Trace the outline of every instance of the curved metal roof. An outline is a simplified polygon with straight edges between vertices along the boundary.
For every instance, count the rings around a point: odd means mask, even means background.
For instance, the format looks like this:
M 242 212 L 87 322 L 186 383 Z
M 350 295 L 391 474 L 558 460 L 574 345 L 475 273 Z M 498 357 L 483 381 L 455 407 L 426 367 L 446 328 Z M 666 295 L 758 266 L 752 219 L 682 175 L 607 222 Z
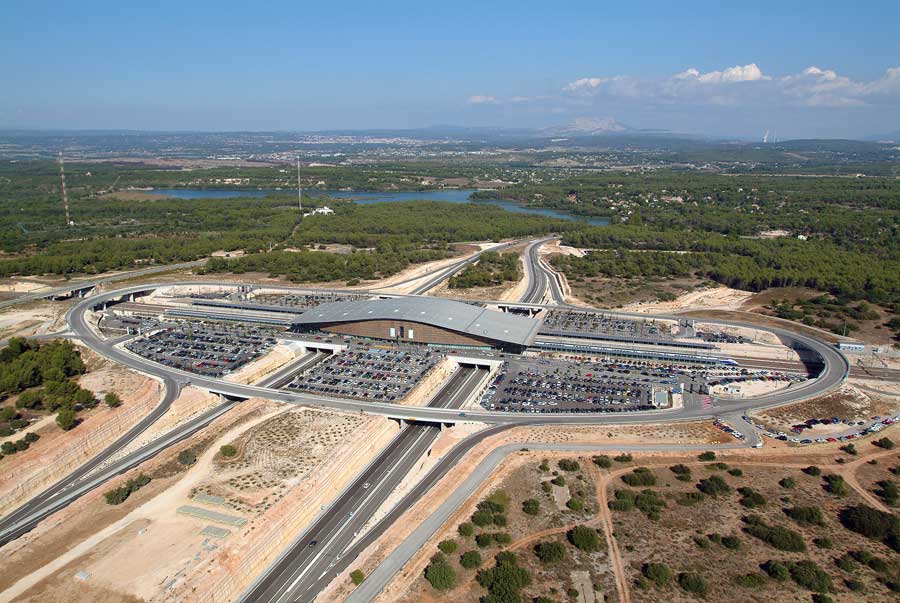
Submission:
M 517 345 L 528 345 L 538 331 L 539 321 L 529 318 L 487 309 L 482 307 L 446 299 L 433 297 L 401 297 L 397 298 L 332 302 L 321 305 L 307 311 L 293 321 L 294 325 L 314 325 L 320 323 L 340 323 L 373 320 L 398 320 L 421 323 L 479 337 Z

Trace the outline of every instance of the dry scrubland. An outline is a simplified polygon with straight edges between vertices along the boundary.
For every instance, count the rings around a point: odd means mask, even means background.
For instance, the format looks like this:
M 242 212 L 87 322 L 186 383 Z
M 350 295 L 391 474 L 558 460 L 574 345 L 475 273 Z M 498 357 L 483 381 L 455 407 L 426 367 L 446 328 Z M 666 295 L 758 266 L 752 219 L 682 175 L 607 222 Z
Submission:
M 93 392 L 96 398 L 102 400 L 106 392 L 114 392 L 122 399 L 122 406 L 112 409 L 101 403 L 92 409 L 87 409 L 79 413 L 80 424 L 70 431 L 62 431 L 55 422 L 55 415 L 48 413 L 29 428 L 4 439 L 19 439 L 25 431 L 34 432 L 41 437 L 26 450 L 4 459 L 0 465 L 0 514 L 16 507 L 74 469 L 91 456 L 99 452 L 136 423 L 158 404 L 162 391 L 158 382 L 131 370 L 101 358 L 82 347 L 81 353 L 88 371 L 76 380 L 80 386 Z
M 221 601 L 234 596 L 286 546 L 287 541 L 311 521 L 320 508 L 353 477 L 354 468 L 363 465 L 396 433 L 396 426 L 387 419 L 282 406 L 259 400 L 242 403 L 189 441 L 176 446 L 100 490 L 88 494 L 25 537 L 5 547 L 8 561 L 0 588 L 8 588 L 23 577 L 27 579 L 0 597 L 23 592 L 18 601 L 110 600 Z M 102 493 L 142 472 L 153 479 L 119 506 L 105 504 Z M 222 525 L 176 513 L 181 505 L 191 505 L 245 520 L 244 526 Z M 232 532 L 222 539 L 200 533 L 209 524 Z M 224 457 L 219 448 L 228 443 L 236 448 L 234 456 Z M 222 496 L 221 504 L 208 502 L 200 495 Z
M 493 567 L 495 555 L 503 550 L 515 552 L 519 566 L 528 570 L 532 577 L 532 583 L 522 590 L 523 601 L 539 596 L 558 597 L 586 576 L 592 593 L 596 589 L 604 591 L 612 587 L 608 566 L 608 555 L 603 545 L 593 552 L 581 551 L 567 541 L 566 531 L 574 525 L 586 525 L 593 531 L 597 527 L 593 519 L 598 506 L 592 469 L 582 463 L 562 469 L 556 460 L 548 458 L 545 462 L 524 458 L 508 470 L 495 488 L 468 508 L 462 518 L 444 533 L 440 545 L 426 552 L 430 554 L 441 554 L 456 574 L 453 587 L 444 591 L 436 591 L 423 576 L 416 580 L 399 600 L 405 603 L 424 601 L 454 601 L 477 602 L 486 592 L 476 580 L 477 570 Z M 535 545 L 549 542 L 557 543 L 563 550 L 564 562 L 542 563 L 535 554 Z M 483 562 L 479 566 L 466 568 L 460 558 L 470 551 L 476 551 Z M 576 510 L 572 510 L 565 505 L 570 501 Z M 558 480 L 563 485 L 553 485 L 552 480 Z
M 849 603 L 896 600 L 900 582 L 900 556 L 883 543 L 844 528 L 838 516 L 842 509 L 861 505 L 896 514 L 900 500 L 891 496 L 889 483 L 900 484 L 900 450 L 875 442 L 884 436 L 900 443 L 900 428 L 892 427 L 874 437 L 856 441 L 854 455 L 833 444 L 796 449 L 785 459 L 783 449 L 739 450 L 701 461 L 699 456 L 673 453 L 634 454 L 632 458 L 570 456 L 524 451 L 508 459 L 487 485 L 452 518 L 382 594 L 379 601 L 479 601 L 487 592 L 476 579 L 477 570 L 460 566 L 460 555 L 470 550 L 479 550 L 483 569 L 493 567 L 496 552 L 513 551 L 519 566 L 529 570 L 532 582 L 521 591 L 523 602 L 542 595 L 552 601 L 661 603 L 699 601 L 811 602 L 814 590 L 826 590 L 831 600 Z M 506 501 L 505 525 L 474 526 L 472 536 L 459 524 L 472 524 L 479 502 L 490 499 Z M 573 547 L 567 536 L 575 524 L 600 529 L 600 551 L 588 554 Z M 456 576 L 451 587 L 441 590 L 431 585 L 428 570 L 439 547 L 446 547 L 441 555 Z M 563 551 L 561 560 L 541 561 L 537 544 L 559 542 Z M 479 546 L 474 535 L 499 532 L 511 534 L 509 544 Z M 756 524 L 791 531 L 787 539 L 766 538 Z M 700 576 L 704 594 L 688 591 L 690 579 L 681 575 Z M 525 514 L 522 505 L 528 498 L 538 501 L 537 515 Z M 566 484 L 545 489 L 540 484 L 558 475 L 563 475 Z M 805 507 L 812 521 L 793 518 L 787 511 Z M 560 459 L 577 459 L 578 468 L 567 472 L 559 466 Z M 573 511 L 564 504 L 572 497 L 583 499 L 583 510 Z M 780 562 L 784 568 L 764 569 L 769 561 Z M 707 486 L 725 484 L 719 493 Z

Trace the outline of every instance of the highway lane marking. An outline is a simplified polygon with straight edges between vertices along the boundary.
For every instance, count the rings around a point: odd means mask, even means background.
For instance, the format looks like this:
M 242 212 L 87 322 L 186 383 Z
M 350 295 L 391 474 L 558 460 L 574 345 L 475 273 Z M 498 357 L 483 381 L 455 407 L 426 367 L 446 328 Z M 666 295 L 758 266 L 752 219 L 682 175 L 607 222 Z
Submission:
M 390 475 L 400 467 L 409 454 L 415 451 L 421 440 L 433 428 L 429 428 L 416 438 L 384 476 L 380 477 L 376 487 L 370 490 L 369 496 L 365 496 L 359 504 L 356 510 L 361 511 L 373 500 L 375 493 L 382 489 Z M 325 535 L 324 540 L 328 541 L 316 556 L 308 563 L 303 571 L 294 579 L 285 592 L 286 594 L 293 590 L 306 573 L 315 566 L 321 556 L 327 552 L 331 544 L 343 530 L 351 524 L 347 523 L 336 525 L 332 531 Z M 464 378 L 462 382 L 451 390 L 443 408 L 454 402 L 465 390 L 472 380 L 480 375 L 481 369 L 475 368 Z M 352 542 L 340 551 L 339 555 L 343 555 Z M 318 578 L 320 579 L 328 573 L 333 564 Z M 310 585 L 305 592 L 315 585 Z
M 358 506 L 356 510 L 361 510 L 373 500 L 375 494 L 383 488 L 387 480 L 401 465 L 412 452 L 416 449 L 423 437 L 430 434 L 433 427 L 428 427 L 420 434 L 383 476 L 379 478 L 375 487 L 363 492 L 369 492 Z M 307 572 L 316 564 L 321 556 L 327 552 L 331 541 L 343 532 L 346 528 L 350 526 L 352 522 L 345 522 L 336 525 L 334 529 L 321 538 L 326 541 L 325 546 L 321 548 L 319 552 L 306 566 L 303 570 L 288 586 L 283 595 L 277 593 L 275 598 L 268 599 L 270 601 L 281 601 L 283 596 L 291 592 Z

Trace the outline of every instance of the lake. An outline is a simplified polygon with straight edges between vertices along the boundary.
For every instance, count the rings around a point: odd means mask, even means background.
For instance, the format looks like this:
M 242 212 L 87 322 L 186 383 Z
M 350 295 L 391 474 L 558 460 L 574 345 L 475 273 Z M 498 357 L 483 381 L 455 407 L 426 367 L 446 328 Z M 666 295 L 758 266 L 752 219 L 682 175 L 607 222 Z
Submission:
M 359 204 L 365 205 L 369 204 L 421 200 L 461 203 L 477 203 L 494 205 L 511 212 L 545 216 L 559 219 L 585 221 L 592 225 L 609 225 L 609 219 L 599 217 L 587 218 L 563 211 L 553 209 L 525 207 L 506 200 L 471 200 L 470 196 L 476 189 L 445 189 L 419 192 L 384 192 L 362 191 L 322 191 L 316 190 L 304 191 L 304 197 L 317 197 L 325 195 L 332 198 L 350 199 Z M 290 190 L 234 190 L 212 189 L 154 189 L 151 193 L 182 199 L 262 198 L 270 194 L 289 194 Z

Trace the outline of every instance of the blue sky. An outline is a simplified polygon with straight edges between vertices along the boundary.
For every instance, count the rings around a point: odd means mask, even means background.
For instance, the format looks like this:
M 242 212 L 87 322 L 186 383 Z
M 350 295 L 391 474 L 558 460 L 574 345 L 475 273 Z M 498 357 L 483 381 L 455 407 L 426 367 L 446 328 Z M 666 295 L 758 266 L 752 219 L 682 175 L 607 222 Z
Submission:
M 539 127 L 582 119 L 613 118 L 632 127 L 754 137 L 771 127 L 782 138 L 824 136 L 857 137 L 900 129 L 900 2 L 766 2 L 465 2 L 215 2 L 195 1 L 139 3 L 117 2 L 30 2 L 6 2 L 0 21 L 0 55 L 3 59 L 0 113 L 1 127 L 226 130 L 295 130 L 420 127 L 436 124 Z

